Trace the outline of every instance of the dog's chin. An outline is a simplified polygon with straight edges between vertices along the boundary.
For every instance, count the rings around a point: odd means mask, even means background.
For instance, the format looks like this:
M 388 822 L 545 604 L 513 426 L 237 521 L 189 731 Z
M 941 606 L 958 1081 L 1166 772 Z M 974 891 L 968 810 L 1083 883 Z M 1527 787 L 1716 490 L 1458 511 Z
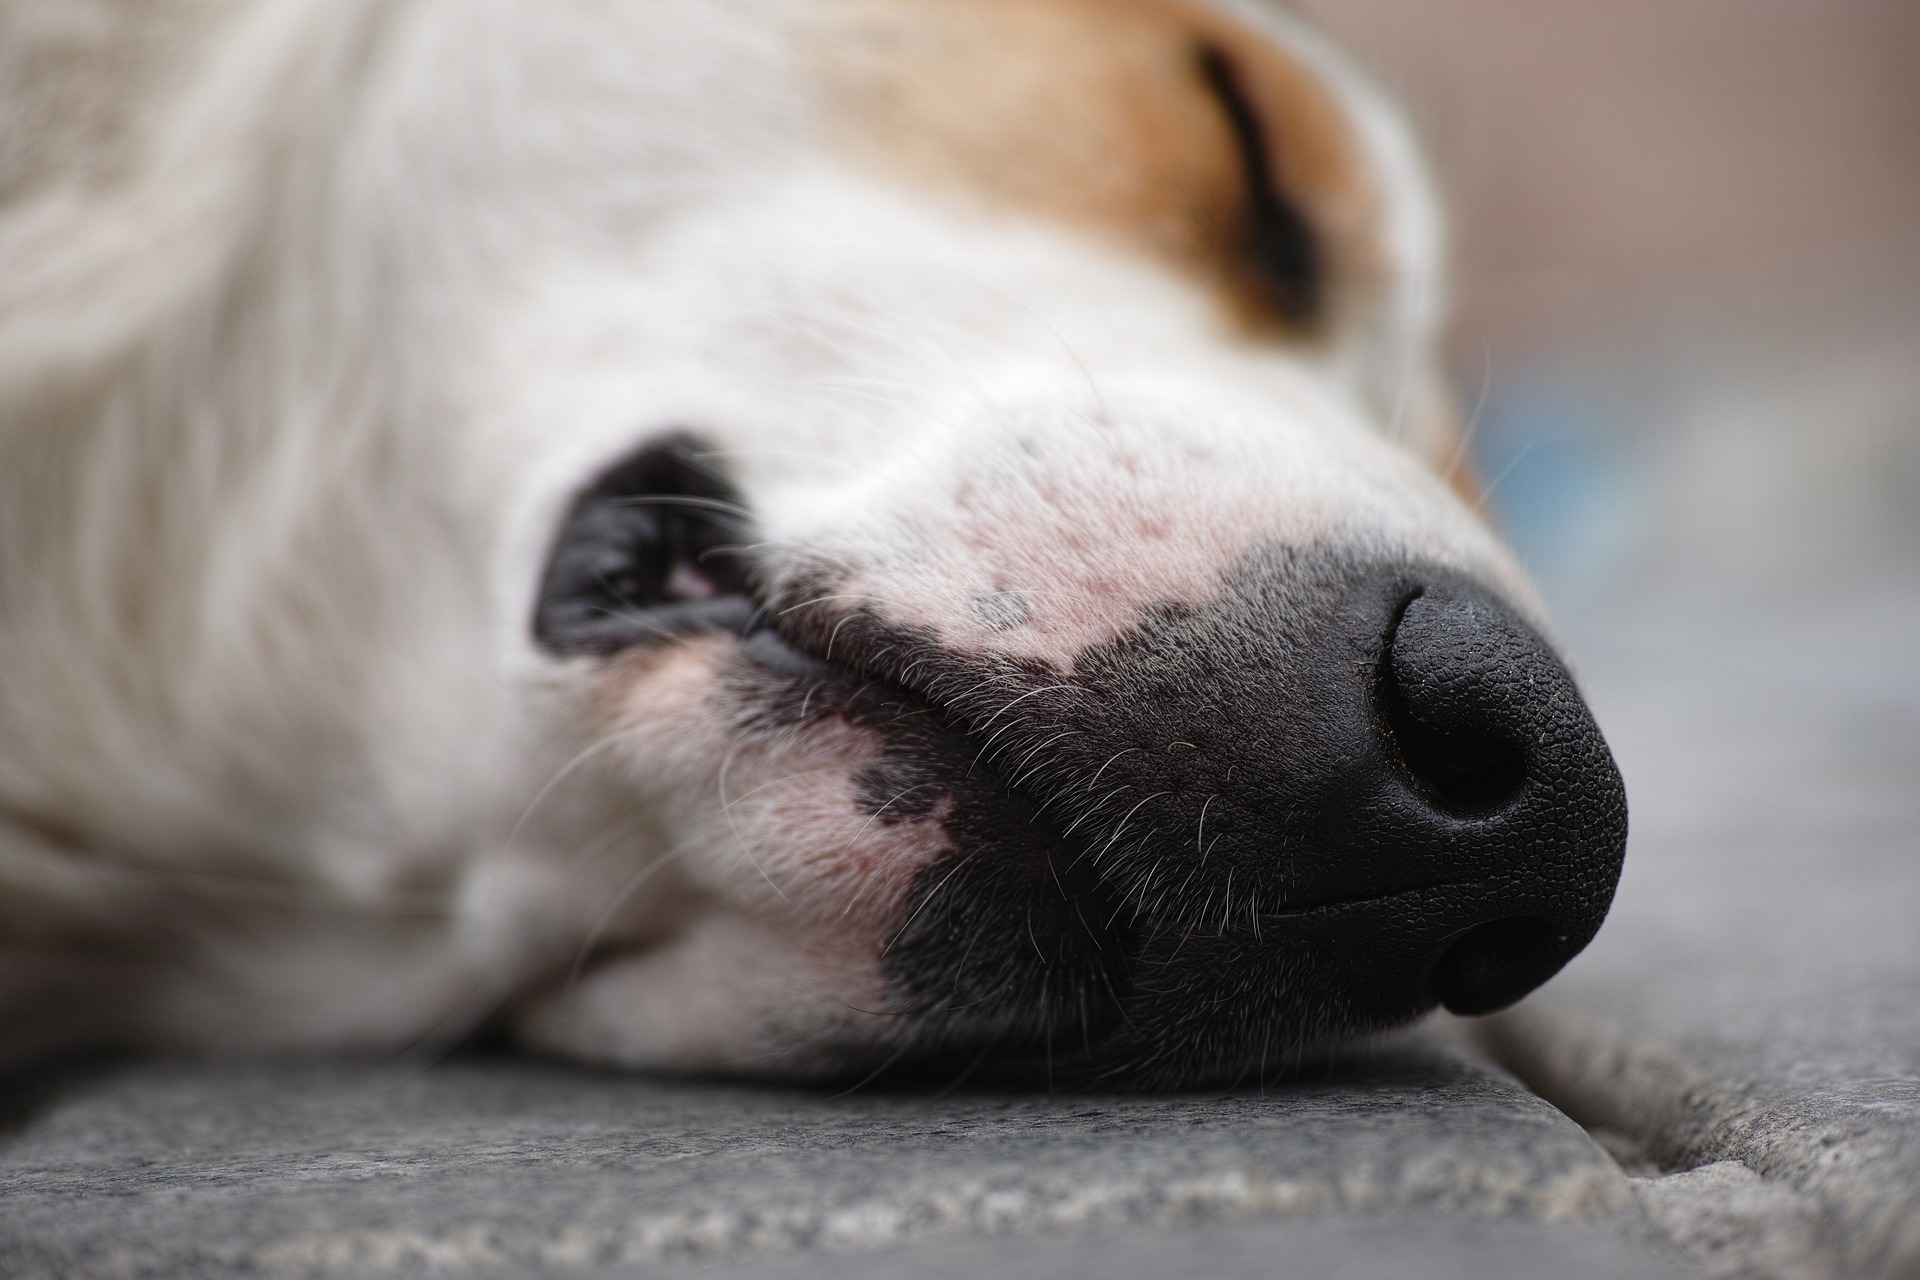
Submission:
M 1365 990 L 1380 974 L 1358 974 L 1342 957 L 1345 934 L 1379 928 L 1407 910 L 1406 894 L 1333 904 L 1241 930 L 1200 930 L 1143 923 L 1132 913 L 1091 935 L 1074 961 L 1022 970 L 1018 944 L 1035 953 L 1034 938 L 992 938 L 1006 949 L 992 959 L 979 949 L 958 969 L 937 940 L 918 956 L 910 938 L 888 972 L 915 1022 L 915 1048 L 890 1072 L 903 1080 L 951 1082 L 958 1079 L 1018 1088 L 1152 1090 L 1224 1086 L 1279 1077 L 1306 1065 L 1320 1063 L 1361 1039 L 1408 1025 L 1436 1004 L 1431 994 L 1367 1000 Z M 1388 975 L 1377 989 L 1408 989 Z

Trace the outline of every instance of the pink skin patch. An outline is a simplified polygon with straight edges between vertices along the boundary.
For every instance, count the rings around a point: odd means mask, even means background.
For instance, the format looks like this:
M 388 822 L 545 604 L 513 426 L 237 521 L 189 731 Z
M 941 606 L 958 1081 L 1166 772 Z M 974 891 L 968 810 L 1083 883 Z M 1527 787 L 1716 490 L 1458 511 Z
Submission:
M 863 800 L 858 779 L 886 763 L 878 733 L 830 716 L 795 727 L 749 731 L 742 728 L 758 712 L 725 686 L 724 676 L 739 663 L 736 638 L 717 634 L 683 642 L 612 665 L 595 700 L 612 709 L 609 757 L 617 777 L 656 809 L 687 879 L 719 903 L 796 927 L 826 929 L 877 950 L 898 920 L 915 873 L 951 848 L 940 806 L 910 815 L 874 813 Z
M 593 687 L 593 719 L 604 733 L 602 770 L 631 803 L 649 807 L 669 844 L 641 856 L 673 861 L 688 892 L 672 925 L 587 968 L 527 1006 L 520 1028 L 534 1042 L 610 1062 L 784 1076 L 842 1069 L 891 1052 L 906 1023 L 889 1007 L 884 956 L 903 926 L 915 877 L 955 847 L 945 828 L 952 804 L 944 798 L 891 811 L 861 787 L 887 760 L 880 732 L 825 712 L 788 726 L 754 722 L 765 712 L 729 680 L 762 677 L 740 655 L 738 638 L 716 633 L 616 660 Z
M 1070 675 L 1077 655 L 1128 633 L 1146 608 L 1169 605 L 1201 607 L 1218 599 L 1223 578 L 1240 558 L 1261 547 L 1337 544 L 1486 573 L 1525 600 L 1529 594 L 1519 573 L 1472 514 L 1415 457 L 1367 432 L 1347 409 L 1304 397 L 1266 413 L 1283 421 L 1247 428 L 1217 406 L 1132 405 L 1124 422 L 1099 407 L 1084 413 L 998 414 L 966 461 L 925 486 L 932 494 L 848 535 L 813 540 L 829 589 L 792 603 L 829 619 L 864 606 L 893 627 L 925 632 L 952 656 L 1001 658 Z

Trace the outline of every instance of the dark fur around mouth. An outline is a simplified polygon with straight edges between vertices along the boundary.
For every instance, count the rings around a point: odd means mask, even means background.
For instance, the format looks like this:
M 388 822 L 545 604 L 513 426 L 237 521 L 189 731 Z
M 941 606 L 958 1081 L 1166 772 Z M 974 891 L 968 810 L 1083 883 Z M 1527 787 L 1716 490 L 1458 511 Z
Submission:
M 1264 558 L 1270 579 L 1277 559 L 1289 591 L 1260 600 L 1222 636 L 1207 636 L 1201 611 L 1166 604 L 1144 612 L 1129 635 L 1076 658 L 1072 676 L 1044 664 L 962 657 L 942 648 L 934 636 L 889 625 L 865 609 L 825 614 L 774 606 L 785 632 L 749 635 L 730 683 L 746 731 L 777 731 L 836 716 L 878 732 L 887 761 L 856 780 L 863 807 L 883 823 L 922 818 L 938 810 L 955 851 L 922 871 L 883 959 L 897 1009 L 914 1020 L 919 1046 L 895 1070 L 1070 1087 L 1172 1087 L 1266 1071 L 1344 1036 L 1411 1019 L 1422 1007 L 1364 1010 L 1327 998 L 1315 941 L 1339 930 L 1342 920 L 1387 906 L 1400 887 L 1356 882 L 1302 897 L 1270 874 L 1273 851 L 1241 805 L 1212 804 L 1198 824 L 1201 857 L 1169 856 L 1154 830 L 1154 798 L 1220 784 L 1250 752 L 1270 758 L 1284 741 L 1205 740 L 1194 724 L 1215 715 L 1219 678 L 1245 683 L 1249 650 L 1275 674 L 1289 668 L 1287 633 L 1324 648 L 1327 628 L 1310 622 L 1336 608 L 1351 567 L 1279 551 Z M 782 598 L 817 599 L 841 594 L 830 576 L 789 584 Z M 1384 636 L 1351 648 L 1351 663 L 1378 664 Z M 1248 598 L 1237 573 L 1222 599 Z
M 885 825 L 938 816 L 955 851 L 923 870 L 882 957 L 897 1011 L 913 1020 L 918 1046 L 895 1063 L 898 1072 L 971 1063 L 990 1072 L 1001 1059 L 1043 1059 L 1065 1044 L 1086 1055 L 1109 1036 L 1121 1012 L 1136 942 L 1119 900 L 1099 879 L 1084 847 L 1062 830 L 1036 798 L 1009 783 L 989 759 L 989 744 L 927 698 L 891 680 L 813 657 L 766 630 L 746 636 L 725 684 L 743 733 L 784 733 L 834 717 L 876 732 L 883 743 L 884 761 L 854 778 L 859 807 Z
M 977 1067 L 983 1076 L 1070 1085 L 1176 1087 L 1265 1072 L 1346 1038 L 1408 1022 L 1442 998 L 1434 976 L 1457 941 L 1502 920 L 1533 939 L 1527 990 L 1580 950 L 1598 928 L 1618 876 L 1626 819 L 1617 773 L 1565 669 L 1550 661 L 1524 671 L 1522 707 L 1487 725 L 1426 726 L 1401 703 L 1393 639 L 1410 602 L 1426 592 L 1480 609 L 1486 620 L 1460 670 L 1509 643 L 1534 656 L 1551 651 L 1481 589 L 1448 569 L 1321 548 L 1269 547 L 1251 553 L 1224 575 L 1214 604 L 1147 608 L 1122 636 L 1074 656 L 1070 669 L 953 653 L 931 635 L 891 625 L 868 608 L 782 608 L 782 603 L 845 597 L 831 578 L 789 583 L 774 606 L 782 631 L 742 646 L 755 686 L 738 692 L 767 726 L 835 714 L 876 729 L 887 763 L 859 780 L 863 802 L 880 822 L 939 813 L 955 850 L 921 872 L 883 962 L 899 1009 L 916 1023 L 923 1062 Z M 1458 805 L 1436 803 L 1431 734 L 1440 733 L 1478 770 L 1484 729 L 1525 744 L 1527 773 Z M 808 669 L 780 671 L 774 655 L 795 655 Z
M 1329 545 L 1256 547 L 1225 569 L 1210 603 L 1145 607 L 1111 640 L 1049 664 L 952 650 L 934 633 L 891 624 L 874 604 L 848 603 L 850 574 L 829 568 L 783 575 L 771 590 L 748 555 L 751 516 L 695 437 L 674 433 L 643 445 L 574 497 L 557 536 L 534 618 L 535 639 L 560 658 L 591 657 L 716 629 L 741 637 L 720 694 L 742 735 L 789 733 L 833 717 L 877 733 L 882 761 L 856 780 L 857 802 L 879 824 L 937 819 L 952 849 L 919 871 L 881 958 L 893 1008 L 914 1031 L 907 1063 L 975 1065 L 984 1076 L 1076 1084 L 1172 1087 L 1263 1071 L 1341 1038 L 1404 1023 L 1440 1002 L 1464 1014 L 1502 1008 L 1551 976 L 1597 932 L 1618 878 L 1626 831 L 1624 792 L 1603 739 L 1553 650 L 1487 588 L 1440 566 Z M 993 625 L 1017 629 L 1029 618 L 1003 610 Z

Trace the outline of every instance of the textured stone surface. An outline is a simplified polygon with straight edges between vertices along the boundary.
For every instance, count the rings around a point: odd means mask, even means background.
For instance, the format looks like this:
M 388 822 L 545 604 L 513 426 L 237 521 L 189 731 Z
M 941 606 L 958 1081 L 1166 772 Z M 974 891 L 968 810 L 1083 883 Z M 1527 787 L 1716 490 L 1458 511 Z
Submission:
M 1892 566 L 1864 576 L 1838 565 L 1831 576 L 1785 578 L 1718 595 L 1703 590 L 1646 599 L 1579 636 L 1587 685 L 1627 776 L 1633 825 L 1627 868 L 1612 917 L 1593 947 L 1543 993 L 1487 1026 L 1484 1042 L 1533 1085 L 1656 1175 L 1638 1183 L 1650 1217 L 1718 1274 L 1756 1276 L 1920 1276 L 1920 581 Z
M 1502 1280 L 1552 1276 L 1553 1280 L 1678 1280 L 1688 1273 L 1617 1233 L 1510 1219 L 1439 1218 L 1428 1216 L 1382 1220 L 1334 1216 L 1180 1231 L 1124 1229 L 1092 1235 L 978 1239 L 905 1251 L 834 1257 L 800 1256 L 730 1266 L 632 1268 L 590 1273 L 592 1280 L 846 1280 L 977 1280 L 981 1277 L 1016 1277 L 1022 1280 L 1125 1280 L 1192 1276 L 1198 1280 Z
M 1390 1218 L 1409 1213 L 1525 1224 L 1590 1224 L 1614 1233 L 1594 1238 L 1568 1225 L 1568 1247 L 1620 1258 L 1626 1274 L 1659 1272 L 1656 1256 L 1626 1241 L 1639 1220 L 1624 1174 L 1579 1128 L 1499 1074 L 1430 1039 L 1386 1049 L 1333 1077 L 1244 1095 L 1116 1098 L 864 1095 L 846 1097 L 658 1082 L 526 1062 L 466 1060 L 419 1071 L 369 1065 L 129 1067 L 75 1087 L 28 1121 L 0 1156 L 0 1272 L 10 1276 L 366 1275 L 504 1268 L 509 1273 L 645 1266 L 806 1250 L 824 1275 L 840 1273 L 837 1255 L 952 1238 L 1060 1235 L 1121 1226 L 1172 1229 L 1331 1214 Z M 1543 1247 L 1550 1234 L 1439 1235 L 1431 1246 L 1411 1227 L 1402 1252 L 1414 1260 L 1451 1249 L 1467 1275 L 1477 1252 Z M 1213 1249 L 1206 1231 L 1185 1237 L 1195 1250 Z

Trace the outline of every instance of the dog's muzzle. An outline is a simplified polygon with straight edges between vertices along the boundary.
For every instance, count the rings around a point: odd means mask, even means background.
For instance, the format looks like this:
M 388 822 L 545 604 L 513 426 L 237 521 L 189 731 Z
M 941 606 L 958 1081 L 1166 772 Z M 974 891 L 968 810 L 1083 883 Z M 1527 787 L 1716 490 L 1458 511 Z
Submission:
M 1335 1038 L 1401 1024 L 1438 1004 L 1469 1015 L 1514 1003 L 1561 969 L 1599 930 L 1620 873 L 1628 824 L 1621 776 L 1571 677 L 1545 640 L 1486 588 L 1451 571 L 1279 549 L 1244 561 L 1215 605 L 1153 609 L 1123 638 L 1079 654 L 1068 670 L 944 652 L 933 636 L 886 625 L 874 611 L 824 613 L 780 637 L 762 633 L 743 647 L 759 672 L 806 687 L 807 715 L 843 714 L 879 730 L 890 764 L 860 782 L 877 821 L 939 816 L 954 850 L 924 871 L 884 959 L 898 1007 L 922 1023 L 927 1052 L 946 1061 L 969 1049 L 997 1073 L 1158 1085 L 1232 1076 L 1293 1058 Z M 830 631 L 838 664 L 817 660 Z

